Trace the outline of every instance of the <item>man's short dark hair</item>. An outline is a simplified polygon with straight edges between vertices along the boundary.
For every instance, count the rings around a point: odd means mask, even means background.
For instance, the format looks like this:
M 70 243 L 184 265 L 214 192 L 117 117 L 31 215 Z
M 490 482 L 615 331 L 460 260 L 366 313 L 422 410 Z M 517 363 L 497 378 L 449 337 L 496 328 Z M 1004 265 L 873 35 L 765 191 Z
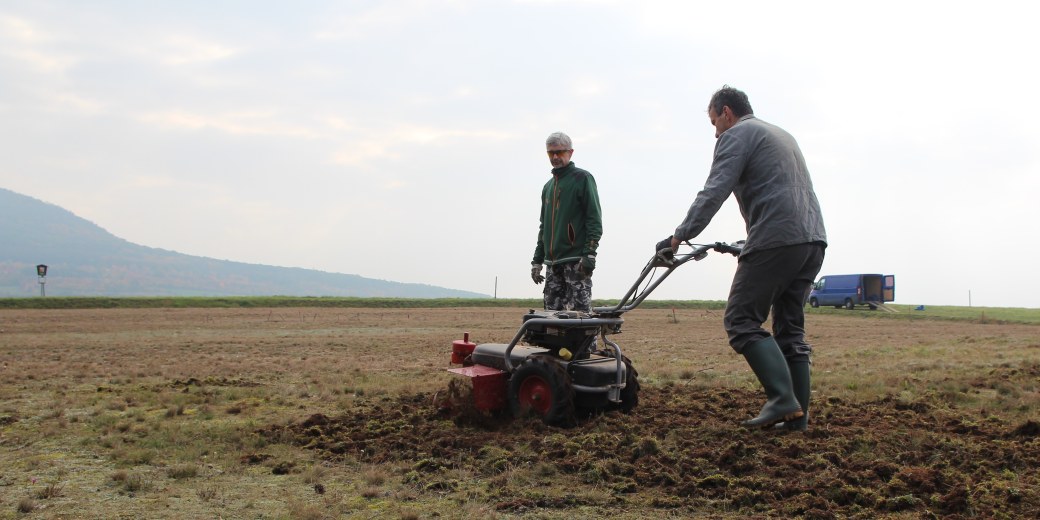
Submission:
M 746 93 L 725 84 L 723 87 L 714 93 L 709 103 L 708 109 L 712 111 L 717 115 L 721 115 L 724 106 L 729 106 L 731 110 L 736 117 L 740 117 L 750 114 L 754 114 Z

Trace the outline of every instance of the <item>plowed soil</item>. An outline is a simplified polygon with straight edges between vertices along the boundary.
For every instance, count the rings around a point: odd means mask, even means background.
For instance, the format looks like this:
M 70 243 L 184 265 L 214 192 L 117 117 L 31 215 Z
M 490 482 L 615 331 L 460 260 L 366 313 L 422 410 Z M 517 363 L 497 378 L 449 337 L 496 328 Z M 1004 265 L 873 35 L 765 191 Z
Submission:
M 487 488 L 498 510 L 517 512 L 541 508 L 568 509 L 582 504 L 581 492 L 557 494 L 499 477 L 513 468 L 543 466 L 558 486 L 599 486 L 609 488 L 611 496 L 584 505 L 625 507 L 628 503 L 680 511 L 736 512 L 817 518 L 872 517 L 888 512 L 928 512 L 948 518 L 988 517 L 997 511 L 1011 518 L 1026 518 L 1040 509 L 1036 468 L 1040 463 L 1039 425 L 1032 420 L 1015 424 L 982 417 L 969 417 L 926 402 L 903 403 L 889 397 L 855 405 L 836 398 L 817 404 L 813 411 L 814 427 L 807 433 L 740 431 L 732 420 L 761 402 L 757 393 L 739 390 L 714 390 L 674 386 L 644 391 L 642 404 L 631 414 L 607 414 L 582 420 L 576 427 L 563 429 L 544 426 L 538 419 L 436 413 L 431 395 L 421 394 L 374 400 L 341 417 L 314 415 L 290 428 L 296 441 L 334 461 L 348 455 L 369 462 L 406 461 L 415 465 L 415 479 L 426 489 L 456 490 L 465 484 L 455 477 L 461 472 L 497 483 Z M 1028 377 L 1040 377 L 1035 370 Z
M 475 343 L 510 341 L 526 309 L 305 309 L 195 309 L 9 310 L 0 313 L 0 516 L 25 509 L 49 518 L 186 517 L 261 518 L 703 518 L 1036 518 L 1040 497 L 1040 325 L 1006 323 L 893 317 L 867 311 L 809 311 L 806 328 L 815 347 L 810 425 L 808 432 L 745 430 L 738 423 L 757 413 L 765 399 L 745 362 L 727 347 L 718 310 L 640 310 L 627 315 L 623 334 L 614 337 L 638 369 L 642 388 L 638 406 L 629 414 L 618 412 L 581 416 L 570 427 L 549 427 L 536 418 L 477 412 L 463 394 L 449 408 L 438 405 L 466 380 L 446 372 L 452 342 L 468 331 Z M 196 438 L 214 437 L 196 477 L 171 477 Z M 135 490 L 113 480 L 122 468 L 152 484 Z M 39 482 L 53 482 L 52 493 L 41 493 Z
M 1031 361 L 946 369 L 941 365 L 903 379 L 908 389 L 861 399 L 815 394 L 809 432 L 749 431 L 737 425 L 763 405 L 763 396 L 754 384 L 720 387 L 693 379 L 643 386 L 640 405 L 630 414 L 609 413 L 583 417 L 570 428 L 548 427 L 532 416 L 514 419 L 506 413 L 483 413 L 466 406 L 466 398 L 448 408 L 435 407 L 446 391 L 391 396 L 361 401 L 348 413 L 336 416 L 316 414 L 288 427 L 271 428 L 267 433 L 319 452 L 330 461 L 356 459 L 372 463 L 408 463 L 413 469 L 407 477 L 426 491 L 477 494 L 504 514 L 538 511 L 634 511 L 638 516 L 697 516 L 837 518 L 916 517 L 969 518 L 1032 518 L 1040 508 L 1040 446 L 1035 397 L 1040 379 L 1040 362 Z M 988 326 L 980 324 L 927 324 L 872 320 L 868 325 L 878 334 L 911 342 L 924 329 L 944 330 L 973 352 Z M 959 406 L 953 392 L 980 394 L 1010 390 L 1032 392 L 1014 417 L 997 416 L 982 408 Z M 817 335 L 839 337 L 861 323 L 823 319 L 814 324 Z M 891 368 L 933 364 L 935 360 L 915 360 L 909 347 Z M 1036 328 L 996 325 L 1006 331 L 1017 330 L 1035 354 L 1040 346 L 1028 337 Z M 877 338 L 845 337 L 835 347 L 841 349 Z M 838 378 L 844 385 L 855 385 L 855 373 Z M 983 361 L 993 354 L 981 352 Z

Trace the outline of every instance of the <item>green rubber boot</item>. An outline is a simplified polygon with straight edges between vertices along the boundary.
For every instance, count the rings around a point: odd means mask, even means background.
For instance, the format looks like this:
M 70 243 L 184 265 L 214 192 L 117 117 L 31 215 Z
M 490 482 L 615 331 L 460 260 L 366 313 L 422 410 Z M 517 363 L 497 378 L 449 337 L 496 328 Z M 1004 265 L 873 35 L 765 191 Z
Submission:
M 765 390 L 767 401 L 756 418 L 741 422 L 743 426 L 750 428 L 767 428 L 779 422 L 791 421 L 803 415 L 802 408 L 794 394 L 791 374 L 785 359 L 773 337 L 767 337 L 745 345 L 742 353 Z
M 806 431 L 808 424 L 810 398 L 811 394 L 810 379 L 810 364 L 808 360 L 800 360 L 793 362 L 788 362 L 788 367 L 791 375 L 793 391 L 802 408 L 803 413 L 802 417 L 781 423 L 776 425 L 776 427 L 791 431 Z

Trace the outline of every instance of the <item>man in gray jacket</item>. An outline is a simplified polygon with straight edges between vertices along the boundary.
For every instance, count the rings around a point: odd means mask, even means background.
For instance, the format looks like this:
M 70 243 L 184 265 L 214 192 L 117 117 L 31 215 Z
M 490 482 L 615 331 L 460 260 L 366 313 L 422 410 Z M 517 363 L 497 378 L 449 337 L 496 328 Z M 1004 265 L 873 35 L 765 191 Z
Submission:
M 781 422 L 786 429 L 805 430 L 807 425 L 810 391 L 809 365 L 812 348 L 805 340 L 803 308 L 806 296 L 822 265 L 826 244 L 826 235 L 820 208 L 804 158 L 794 138 L 784 130 L 756 118 L 745 93 L 726 85 L 711 97 L 708 114 L 717 139 L 712 166 L 707 181 L 672 236 L 658 243 L 657 249 L 673 253 L 681 242 L 695 238 L 702 232 L 731 193 L 735 196 L 747 227 L 747 240 L 739 257 L 725 312 L 724 323 L 732 349 L 743 355 L 764 388 L 768 400 L 758 416 L 743 422 L 744 426 L 765 428 Z M 771 310 L 773 314 L 772 335 L 762 327 Z

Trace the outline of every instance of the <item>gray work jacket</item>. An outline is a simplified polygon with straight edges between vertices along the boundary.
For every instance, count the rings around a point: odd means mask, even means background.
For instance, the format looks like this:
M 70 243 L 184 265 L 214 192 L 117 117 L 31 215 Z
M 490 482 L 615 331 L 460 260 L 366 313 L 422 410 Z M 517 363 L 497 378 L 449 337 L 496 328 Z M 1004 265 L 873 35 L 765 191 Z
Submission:
M 826 235 L 821 211 L 804 158 L 794 138 L 781 128 L 758 119 L 751 115 L 746 115 L 720 136 L 716 143 L 713 162 L 707 181 L 691 206 L 685 219 L 676 229 L 674 235 L 678 240 L 691 240 L 701 233 L 731 193 L 735 196 L 746 225 L 747 241 L 741 254 L 746 254 L 759 250 L 815 242 L 826 244 Z

